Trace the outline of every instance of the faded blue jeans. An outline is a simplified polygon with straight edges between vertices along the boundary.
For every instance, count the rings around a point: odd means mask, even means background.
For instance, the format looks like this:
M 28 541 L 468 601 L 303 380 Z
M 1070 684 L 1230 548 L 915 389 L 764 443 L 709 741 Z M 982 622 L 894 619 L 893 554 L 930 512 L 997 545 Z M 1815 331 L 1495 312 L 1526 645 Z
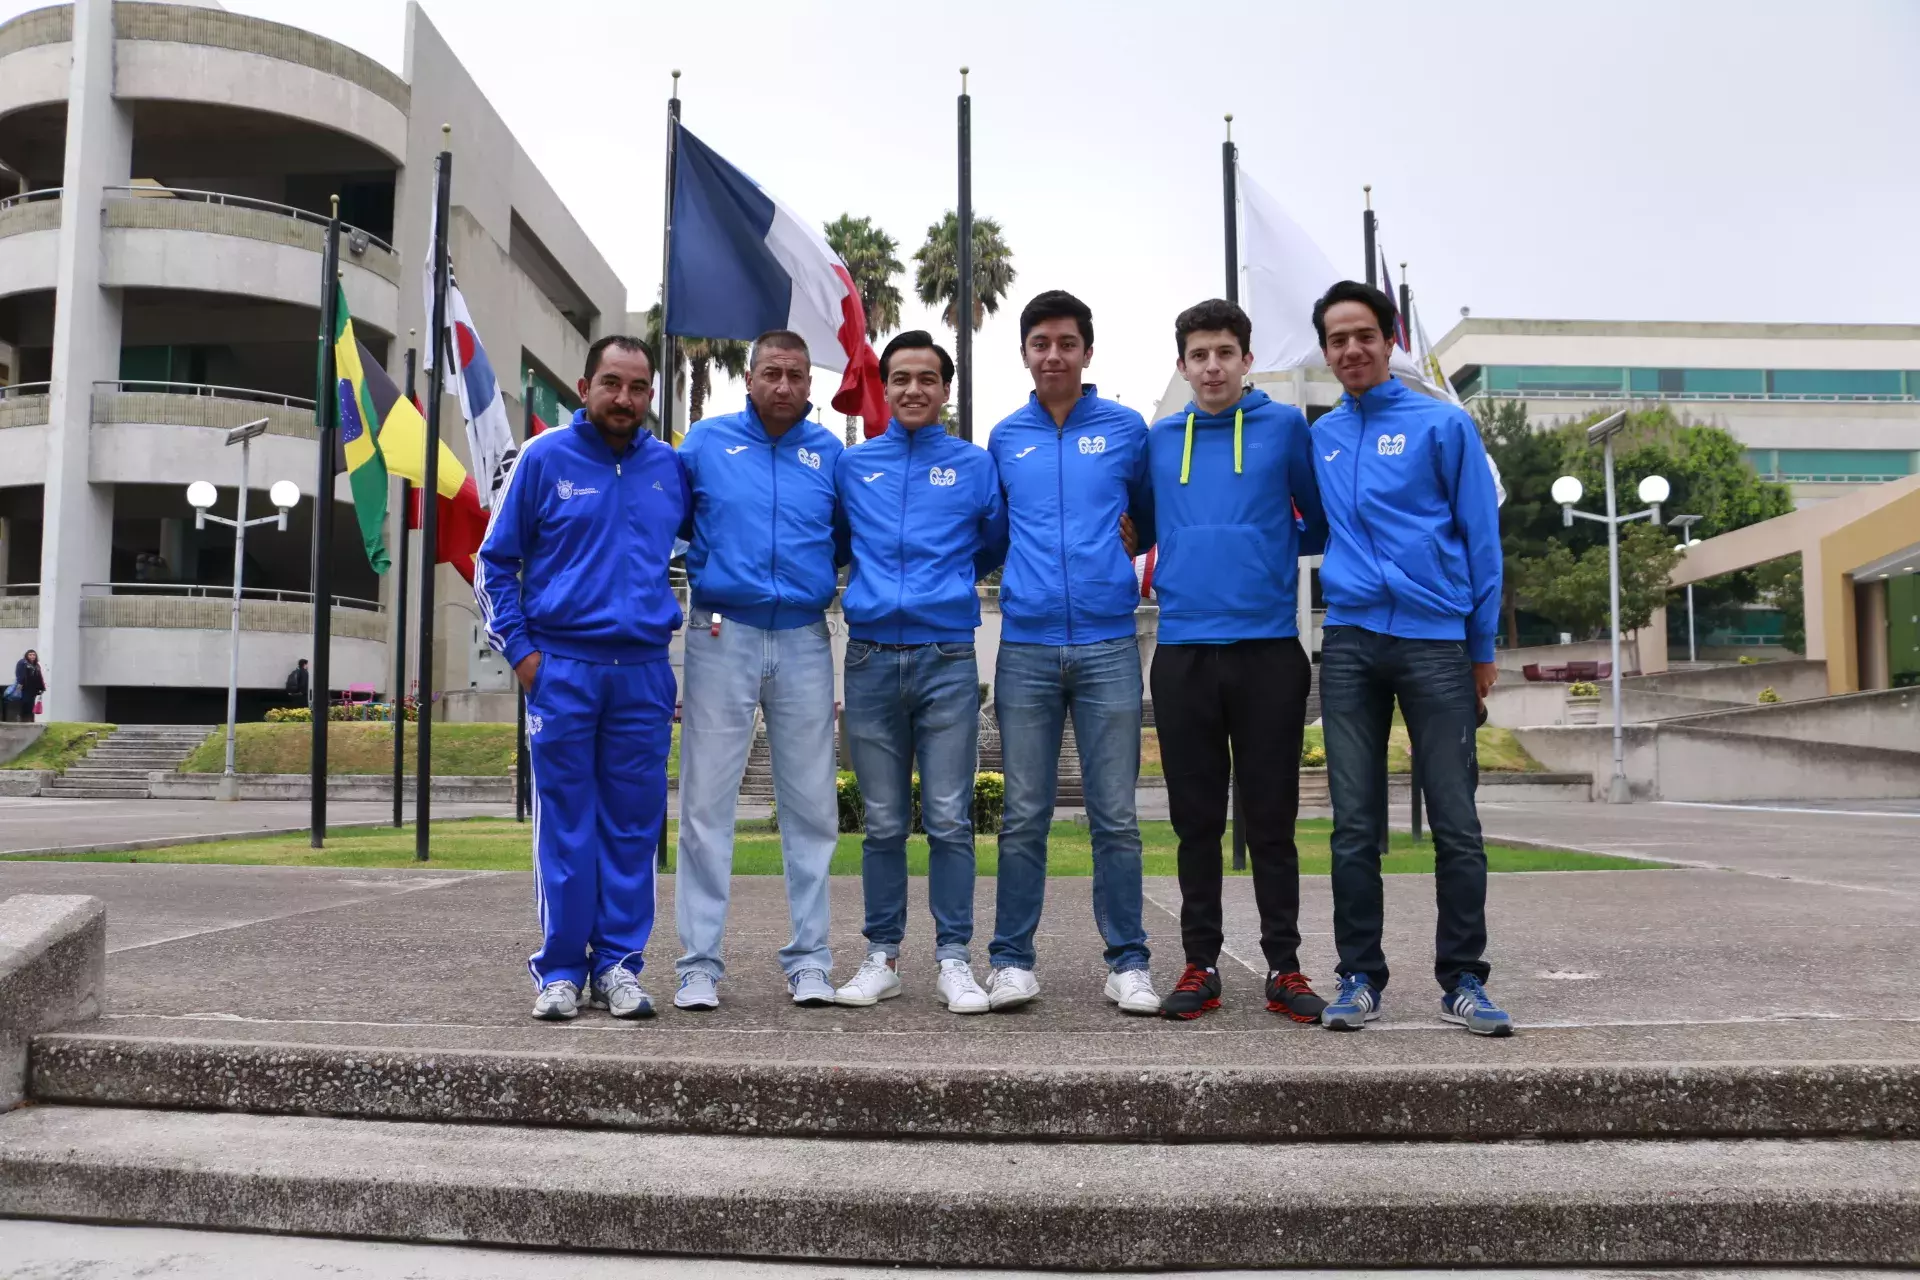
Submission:
M 1366 974 L 1377 990 L 1384 990 L 1390 973 L 1382 946 L 1384 907 L 1379 851 L 1385 834 L 1388 741 L 1394 700 L 1398 698 L 1420 774 L 1434 847 L 1437 915 L 1434 972 L 1443 991 L 1451 992 L 1463 974 L 1487 979 L 1486 860 L 1475 800 L 1478 776 L 1476 692 L 1469 657 L 1461 641 L 1404 639 L 1352 626 L 1325 628 L 1320 675 L 1324 733 L 1334 824 L 1331 842 L 1335 938 L 1341 975 Z
M 675 908 L 683 954 L 675 964 L 679 974 L 702 971 L 717 979 L 724 975 L 722 944 L 729 902 L 737 802 L 759 710 L 764 712 L 770 750 L 792 934 L 778 958 L 787 975 L 808 967 L 830 972 L 828 876 L 839 834 L 834 759 L 834 695 L 829 634 L 825 621 L 778 631 L 761 630 L 727 617 L 714 637 L 710 611 L 692 609 L 686 627 Z
M 906 928 L 908 879 L 906 845 L 911 823 L 911 788 L 916 762 L 921 781 L 922 819 L 930 849 L 928 883 L 929 904 L 934 923 L 937 960 L 970 960 L 976 854 L 971 819 L 978 746 L 978 688 L 974 645 L 970 642 L 887 647 L 852 638 L 847 645 L 844 673 L 846 739 L 865 807 L 862 872 L 866 919 L 864 930 L 871 951 L 897 957 Z
M 1142 849 L 1136 817 L 1142 711 L 1142 675 L 1136 640 L 1127 638 L 1078 646 L 1002 643 L 998 654 L 994 700 L 1004 759 L 1005 799 L 999 854 L 995 932 L 989 955 L 994 967 L 1034 968 L 1036 958 L 1033 941 L 1041 916 L 1046 886 L 1048 841 L 1056 797 L 1057 771 L 1067 714 L 1073 718 L 1092 842 L 1094 919 L 1105 945 L 1105 962 L 1116 973 L 1149 967 L 1149 953 L 1143 920 Z

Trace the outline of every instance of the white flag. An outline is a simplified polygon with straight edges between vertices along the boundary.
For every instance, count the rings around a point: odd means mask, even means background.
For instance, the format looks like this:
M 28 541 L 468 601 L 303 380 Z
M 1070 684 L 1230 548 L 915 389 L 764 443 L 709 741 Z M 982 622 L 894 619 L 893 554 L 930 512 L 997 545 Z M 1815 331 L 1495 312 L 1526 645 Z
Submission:
M 452 278 L 449 263 L 449 286 L 446 307 L 446 346 L 452 355 L 443 372 L 441 386 L 458 397 L 467 434 L 472 468 L 482 506 L 491 510 L 496 496 L 503 490 L 519 451 L 512 430 L 503 397 L 489 359 L 477 333 L 463 295 Z M 432 325 L 434 270 L 430 252 L 424 274 L 427 325 Z M 428 342 L 424 365 L 431 376 L 441 344 Z M 429 243 L 434 243 L 431 225 Z
M 1342 277 L 1316 243 L 1242 167 L 1236 174 L 1241 207 L 1243 291 L 1254 328 L 1254 372 L 1266 372 L 1305 366 L 1325 367 L 1312 322 L 1313 304 Z

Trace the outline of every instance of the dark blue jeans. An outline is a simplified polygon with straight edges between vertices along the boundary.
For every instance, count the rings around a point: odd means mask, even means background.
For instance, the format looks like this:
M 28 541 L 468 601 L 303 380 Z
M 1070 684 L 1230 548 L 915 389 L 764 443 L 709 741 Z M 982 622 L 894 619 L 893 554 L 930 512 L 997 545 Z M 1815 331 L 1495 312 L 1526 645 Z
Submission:
M 1398 698 L 1420 774 L 1434 847 L 1437 913 L 1434 973 L 1442 989 L 1450 992 L 1463 974 L 1486 979 L 1486 858 L 1475 803 L 1477 783 L 1477 702 L 1471 666 L 1463 642 L 1401 639 L 1349 625 L 1325 630 L 1320 675 L 1324 731 L 1334 823 L 1331 845 L 1335 935 L 1341 975 L 1364 974 L 1383 991 L 1390 974 L 1381 944 L 1384 910 L 1379 851 L 1385 836 L 1388 740 L 1394 701 Z

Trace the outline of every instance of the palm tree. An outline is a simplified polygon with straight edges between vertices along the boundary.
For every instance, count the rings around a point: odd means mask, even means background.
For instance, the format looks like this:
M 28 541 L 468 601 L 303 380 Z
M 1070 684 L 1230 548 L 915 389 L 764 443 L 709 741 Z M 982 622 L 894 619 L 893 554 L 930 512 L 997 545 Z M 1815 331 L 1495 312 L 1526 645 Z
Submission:
M 917 295 L 925 305 L 944 304 L 943 321 L 957 332 L 956 306 L 959 289 L 957 213 L 949 210 L 942 221 L 929 227 L 925 244 L 915 254 Z M 978 217 L 973 221 L 974 293 L 972 328 L 976 332 L 983 326 L 986 315 L 995 313 L 1016 277 L 1011 251 L 1003 239 L 1000 225 L 992 218 Z
M 874 225 L 870 218 L 844 215 L 823 227 L 828 244 L 846 265 L 862 301 L 866 319 L 866 333 L 870 342 L 899 325 L 902 294 L 892 280 L 905 269 L 897 257 L 898 241 Z
M 711 393 L 712 371 L 715 366 L 732 378 L 739 379 L 745 377 L 751 344 L 738 340 L 681 337 L 678 341 L 680 368 L 675 370 L 676 376 L 684 370 L 688 375 L 688 427 L 702 419 L 705 404 Z M 661 351 L 663 339 L 660 304 L 657 300 L 646 312 L 646 340 L 655 352 Z

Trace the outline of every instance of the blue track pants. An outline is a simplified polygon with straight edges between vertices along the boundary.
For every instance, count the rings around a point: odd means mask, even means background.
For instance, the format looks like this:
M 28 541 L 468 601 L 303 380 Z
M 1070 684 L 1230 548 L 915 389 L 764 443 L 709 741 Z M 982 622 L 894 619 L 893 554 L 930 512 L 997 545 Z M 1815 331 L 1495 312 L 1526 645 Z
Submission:
M 564 979 L 585 988 L 588 977 L 620 964 L 639 972 L 655 916 L 654 862 L 666 809 L 666 766 L 677 687 L 667 659 L 618 666 L 588 663 L 545 654 L 528 698 L 528 729 L 534 788 L 534 862 L 536 897 L 544 942 L 527 964 L 537 987 Z

